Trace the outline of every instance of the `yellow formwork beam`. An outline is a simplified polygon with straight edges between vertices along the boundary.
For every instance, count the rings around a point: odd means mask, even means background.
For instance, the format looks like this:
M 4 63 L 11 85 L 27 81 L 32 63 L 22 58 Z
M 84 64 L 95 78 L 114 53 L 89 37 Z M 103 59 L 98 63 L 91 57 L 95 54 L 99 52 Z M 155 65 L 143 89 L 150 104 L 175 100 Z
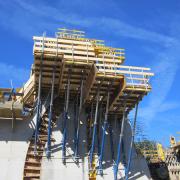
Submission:
M 89 171 L 89 180 L 96 180 L 97 173 L 96 168 L 96 161 L 94 156 L 93 159 L 90 169 L 91 168 Z

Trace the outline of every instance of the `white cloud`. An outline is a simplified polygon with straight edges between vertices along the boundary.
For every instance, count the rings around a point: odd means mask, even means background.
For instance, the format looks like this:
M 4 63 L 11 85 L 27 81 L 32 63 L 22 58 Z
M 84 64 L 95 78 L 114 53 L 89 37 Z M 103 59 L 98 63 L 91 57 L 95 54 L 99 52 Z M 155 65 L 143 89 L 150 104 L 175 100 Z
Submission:
M 9 8 L 8 11 L 14 12 L 12 16 L 4 19 L 3 21 L 2 17 L 8 17 L 7 16 L 8 12 L 2 10 L 7 8 L 6 3 L 1 4 L 2 8 L 0 13 L 1 17 L 1 24 L 4 26 L 8 26 L 12 28 L 16 31 L 22 36 L 30 38 L 26 35 L 28 34 L 32 35 L 41 32 L 41 33 L 45 30 L 49 31 L 53 31 L 59 26 L 75 26 L 81 28 L 86 28 L 84 27 L 92 28 L 96 28 L 96 31 L 99 32 L 105 31 L 106 33 L 111 32 L 115 35 L 119 37 L 127 37 L 159 43 L 166 46 L 171 45 L 175 41 L 174 38 L 155 32 L 144 29 L 140 27 L 133 26 L 118 19 L 109 18 L 105 17 L 93 17 L 95 16 L 84 17 L 77 13 L 72 12 L 63 10 L 59 11 L 59 7 L 54 7 L 48 6 L 42 3 L 43 2 L 34 4 L 28 1 L 14 0 L 14 3 L 8 4 Z
M 155 117 L 157 113 L 161 112 L 165 112 L 169 110 L 173 110 L 179 107 L 180 107 L 179 103 L 176 100 L 174 96 L 174 100 L 169 101 L 168 99 L 167 101 L 167 97 L 171 92 L 171 88 L 173 87 L 174 81 L 177 71 L 179 67 L 180 61 L 178 57 L 180 45 L 177 40 L 170 48 L 168 48 L 164 51 L 157 55 L 154 62 L 156 62 L 153 67 L 152 69 L 155 73 L 155 76 L 152 82 L 152 93 L 149 94 L 149 97 L 147 105 L 141 108 L 139 114 L 140 118 L 142 118 L 148 123 L 150 123 Z

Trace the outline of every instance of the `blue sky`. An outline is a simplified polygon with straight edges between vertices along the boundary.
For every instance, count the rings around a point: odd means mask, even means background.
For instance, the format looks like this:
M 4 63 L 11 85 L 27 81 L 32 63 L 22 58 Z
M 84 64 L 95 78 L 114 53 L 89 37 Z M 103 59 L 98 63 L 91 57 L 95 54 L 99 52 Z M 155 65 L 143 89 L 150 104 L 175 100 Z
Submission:
M 180 125 L 179 121 L 180 117 L 180 94 L 180 86 L 178 76 L 180 72 L 179 66 L 180 62 L 180 0 L 150 0 L 152 1 L 140 0 L 135 1 L 129 0 L 75 0 L 71 1 L 67 0 L 52 1 L 44 0 L 5 0 L 7 1 L 0 0 L 0 47 L 1 51 L 0 56 L 0 77 L 1 75 L 0 87 L 10 87 L 10 79 L 15 87 L 21 86 L 28 78 L 31 65 L 33 61 L 32 50 L 33 43 L 32 38 L 33 35 L 41 35 L 45 30 L 48 36 L 53 36 L 57 28 L 62 27 L 78 29 L 86 31 L 87 36 L 91 38 L 104 39 L 107 45 L 118 47 L 122 47 L 126 49 L 126 65 L 151 67 L 156 76 L 152 80 L 153 91 L 144 99 L 139 108 L 138 120 L 144 124 L 145 134 L 152 139 L 162 142 L 165 146 L 169 144 L 169 135 L 175 135 L 180 129 Z

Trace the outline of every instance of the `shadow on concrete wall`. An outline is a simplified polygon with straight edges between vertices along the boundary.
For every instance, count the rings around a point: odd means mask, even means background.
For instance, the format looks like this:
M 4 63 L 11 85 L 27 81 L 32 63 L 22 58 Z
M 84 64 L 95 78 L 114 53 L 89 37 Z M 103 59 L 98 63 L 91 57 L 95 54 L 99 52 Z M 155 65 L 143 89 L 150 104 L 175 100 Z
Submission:
M 103 169 L 105 170 L 109 168 L 112 168 L 115 160 L 117 156 L 117 152 L 119 137 L 121 126 L 121 119 L 110 117 L 109 120 L 112 130 L 113 137 L 111 139 L 110 137 L 110 133 L 107 128 L 106 136 L 103 161 Z M 132 162 L 129 179 L 134 180 L 132 179 L 137 179 L 144 176 L 145 174 L 148 179 L 150 179 L 151 178 L 149 172 L 146 162 L 142 157 L 137 156 L 136 152 L 134 150 L 133 153 Z M 79 152 L 79 162 L 82 162 L 84 159 L 89 153 L 88 145 L 87 128 L 87 114 L 85 113 L 85 109 L 83 109 L 83 112 L 80 118 L 80 119 L 82 123 L 80 126 Z M 70 153 L 66 152 L 67 158 L 73 158 L 75 152 L 74 137 L 75 132 L 73 104 L 72 103 L 69 109 L 69 118 L 67 121 L 67 140 L 66 147 L 71 149 L 73 153 Z M 122 148 L 121 157 L 121 162 L 126 166 L 128 160 L 128 156 L 131 136 L 131 129 L 130 125 L 128 121 L 126 121 Z M 99 155 L 101 145 L 101 141 L 104 117 L 100 119 L 100 115 L 99 113 L 98 120 L 97 135 L 96 139 L 95 154 Z M 57 122 L 57 126 L 52 130 L 54 131 L 60 131 L 62 135 L 63 133 L 63 116 L 61 111 L 60 117 Z M 51 147 L 52 152 L 62 151 L 62 142 L 56 144 Z M 113 148 L 111 145 L 112 140 L 113 142 Z M 114 153 L 114 159 L 113 156 L 113 151 Z M 98 169 L 98 165 L 97 163 L 97 167 Z
M 8 119 L 1 119 L 0 122 L 0 141 L 7 141 L 5 142 L 12 141 L 27 141 L 28 143 L 29 138 L 32 136 L 34 129 L 35 126 L 33 120 L 32 122 L 32 118 L 30 118 L 26 120 L 16 120 L 15 123 L 14 129 L 12 129 L 12 121 Z

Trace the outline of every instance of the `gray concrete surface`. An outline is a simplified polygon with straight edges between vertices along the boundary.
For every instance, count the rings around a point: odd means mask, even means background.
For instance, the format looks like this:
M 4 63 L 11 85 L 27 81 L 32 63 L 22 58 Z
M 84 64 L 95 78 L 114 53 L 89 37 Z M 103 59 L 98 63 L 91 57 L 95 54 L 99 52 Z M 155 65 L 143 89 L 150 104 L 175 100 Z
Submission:
M 70 118 L 67 124 L 68 129 L 67 132 L 67 147 L 68 151 L 67 155 L 68 155 L 67 163 L 64 165 L 62 162 L 62 116 L 58 121 L 57 125 L 54 129 L 52 133 L 53 137 L 56 141 L 52 146 L 52 158 L 49 160 L 45 157 L 42 162 L 41 179 L 46 180 L 52 179 L 53 180 L 61 179 L 68 180 L 72 179 L 75 180 L 88 180 L 88 161 L 87 154 L 88 154 L 86 146 L 87 146 L 86 133 L 86 119 L 85 114 L 81 118 L 82 122 L 80 136 L 80 160 L 79 164 L 74 163 L 73 155 L 74 153 L 74 146 L 73 142 L 74 132 L 73 119 L 72 110 L 71 108 L 70 114 Z M 134 180 L 146 180 L 151 179 L 148 167 L 145 159 L 137 155 L 135 151 L 133 151 L 132 162 L 129 179 Z M 97 180 L 109 180 L 114 179 L 113 170 L 113 161 L 111 157 L 110 140 L 108 132 L 106 135 L 106 141 L 104 153 L 103 171 L 104 175 L 103 176 L 97 175 Z M 121 160 L 121 162 L 125 161 L 127 164 L 127 160 L 129 149 L 131 135 L 130 124 L 126 120 L 125 127 L 124 141 L 123 154 Z M 115 156 L 116 158 L 120 129 L 120 122 L 112 119 L 111 121 L 113 129 L 114 148 Z M 124 167 L 122 163 L 120 163 L 119 168 L 118 178 L 121 178 L 120 174 L 124 175 Z M 99 131 L 101 135 L 102 125 L 99 121 Z M 96 154 L 98 151 L 98 140 L 96 143 Z M 98 157 L 96 160 L 97 167 L 98 165 Z
M 56 125 L 53 130 L 52 135 L 56 140 L 52 145 L 52 157 L 48 160 L 45 156 L 42 161 L 41 180 L 56 180 L 60 179 L 67 180 L 71 179 L 76 180 L 87 180 L 88 178 L 87 140 L 86 135 L 86 116 L 84 112 L 81 118 L 82 124 L 80 128 L 80 140 L 79 153 L 80 155 L 79 164 L 74 163 L 73 155 L 74 153 L 74 144 L 73 140 L 74 136 L 74 127 L 72 110 L 71 109 L 67 125 L 68 128 L 67 133 L 67 148 L 68 150 L 67 155 L 66 164 L 62 164 L 62 117 L 59 118 Z M 0 180 L 21 180 L 23 176 L 24 163 L 28 147 L 28 139 L 32 136 L 34 129 L 34 120 L 18 121 L 16 122 L 14 132 L 12 131 L 11 126 L 11 121 L 7 120 L 0 120 Z M 134 150 L 133 154 L 131 170 L 129 179 L 134 180 L 138 179 L 143 180 L 150 179 L 150 174 L 146 162 L 142 157 L 138 157 Z M 109 133 L 107 133 L 104 154 L 103 170 L 104 174 L 103 176 L 97 175 L 97 180 L 109 180 L 113 179 L 113 161 L 111 157 L 111 153 Z M 127 163 L 128 152 L 129 148 L 131 133 L 130 129 L 130 125 L 126 120 L 125 127 L 125 131 L 123 143 L 123 154 L 121 158 L 121 162 Z M 111 122 L 113 129 L 114 151 L 116 156 L 120 129 L 120 125 L 121 123 L 116 120 L 112 119 Z M 120 173 L 124 176 L 124 168 L 123 163 L 120 163 L 118 177 L 120 178 Z M 101 139 L 102 124 L 103 123 L 99 122 L 99 139 Z M 98 152 L 98 146 L 96 145 L 95 151 Z M 98 166 L 98 158 L 96 163 Z
M 11 125 L 11 120 L 2 120 L 1 118 L 0 123 L 0 180 L 21 180 L 23 177 L 24 164 L 28 147 L 29 146 L 28 139 L 32 136 L 34 129 L 34 123 L 32 120 L 16 121 L 14 131 L 12 130 Z

